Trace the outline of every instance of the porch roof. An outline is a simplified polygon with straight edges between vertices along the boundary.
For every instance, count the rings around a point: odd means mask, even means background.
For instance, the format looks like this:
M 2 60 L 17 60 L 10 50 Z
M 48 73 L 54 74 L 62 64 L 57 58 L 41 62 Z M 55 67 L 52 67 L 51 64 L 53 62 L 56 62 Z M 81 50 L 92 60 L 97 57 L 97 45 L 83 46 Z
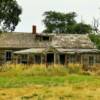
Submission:
M 35 53 L 33 54 L 40 53 L 41 53 L 46 49 L 42 48 L 30 48 L 32 49 L 28 49 L 17 51 L 13 52 L 16 54 L 30 54 Z
M 100 50 L 96 49 L 70 49 L 61 48 L 57 49 L 59 52 L 64 53 L 100 53 Z
M 42 53 L 50 51 L 54 52 L 56 49 L 56 52 L 65 53 L 69 54 L 82 53 L 100 53 L 100 50 L 96 49 L 73 49 L 59 48 L 53 48 L 53 50 L 50 46 L 49 48 L 35 48 L 27 49 L 13 52 L 15 53 L 13 54 L 30 54 L 34 53 L 32 54 Z

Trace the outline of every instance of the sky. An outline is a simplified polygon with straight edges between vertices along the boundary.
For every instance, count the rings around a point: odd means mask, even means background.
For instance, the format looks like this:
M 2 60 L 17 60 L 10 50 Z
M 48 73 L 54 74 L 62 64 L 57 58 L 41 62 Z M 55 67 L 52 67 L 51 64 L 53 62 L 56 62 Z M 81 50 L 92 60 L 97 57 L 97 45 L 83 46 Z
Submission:
M 21 17 L 21 21 L 16 28 L 15 32 L 31 32 L 32 30 L 32 25 L 36 25 L 37 27 L 37 32 L 42 32 L 44 28 L 45 28 L 43 23 L 42 21 L 44 17 L 43 18 L 43 13 L 46 11 L 52 11 L 50 10 L 54 11 L 67 13 L 69 12 L 73 12 L 73 11 L 77 13 L 77 17 L 76 19 L 79 23 L 81 20 L 88 24 L 92 24 L 93 19 L 94 17 L 98 19 L 100 18 L 100 0 L 17 0 L 18 4 L 21 6 L 23 11 L 22 10 L 22 15 L 19 17 Z

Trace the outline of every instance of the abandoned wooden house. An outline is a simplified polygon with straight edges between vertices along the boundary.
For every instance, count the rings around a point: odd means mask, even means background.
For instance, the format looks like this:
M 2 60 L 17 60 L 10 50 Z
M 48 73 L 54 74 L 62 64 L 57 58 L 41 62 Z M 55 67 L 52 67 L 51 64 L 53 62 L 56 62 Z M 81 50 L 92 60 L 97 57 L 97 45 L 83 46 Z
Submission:
M 0 34 L 0 64 L 3 64 L 7 62 L 26 64 L 62 64 L 75 63 L 79 63 L 85 65 L 87 65 L 100 64 L 100 52 L 93 43 L 92 43 L 87 34 L 82 35 L 76 34 L 50 34 L 42 33 L 40 34 L 36 32 L 36 26 L 33 26 L 32 33 L 6 33 Z

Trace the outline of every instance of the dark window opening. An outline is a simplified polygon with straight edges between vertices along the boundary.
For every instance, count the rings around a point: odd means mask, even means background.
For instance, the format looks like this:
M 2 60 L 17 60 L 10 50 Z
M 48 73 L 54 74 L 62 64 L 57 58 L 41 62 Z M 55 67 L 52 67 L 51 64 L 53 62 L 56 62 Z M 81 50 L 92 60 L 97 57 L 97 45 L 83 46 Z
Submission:
M 93 65 L 94 63 L 94 56 L 89 56 L 89 65 Z
M 48 36 L 44 36 L 42 37 L 44 41 L 49 41 L 49 37 Z
M 28 56 L 26 55 L 21 55 L 21 63 L 23 64 L 27 64 L 28 62 Z
M 60 57 L 60 64 L 63 64 L 64 66 L 65 62 L 65 54 L 61 54 Z
M 53 53 L 49 53 L 48 55 L 47 53 L 47 63 L 49 64 L 53 64 L 54 62 L 54 54 Z
M 6 61 L 11 61 L 12 57 L 12 52 L 11 51 L 7 51 L 6 54 Z
M 37 41 L 41 41 L 41 37 L 37 35 L 36 34 L 36 39 Z
M 35 63 L 37 64 L 41 64 L 41 55 L 35 55 Z

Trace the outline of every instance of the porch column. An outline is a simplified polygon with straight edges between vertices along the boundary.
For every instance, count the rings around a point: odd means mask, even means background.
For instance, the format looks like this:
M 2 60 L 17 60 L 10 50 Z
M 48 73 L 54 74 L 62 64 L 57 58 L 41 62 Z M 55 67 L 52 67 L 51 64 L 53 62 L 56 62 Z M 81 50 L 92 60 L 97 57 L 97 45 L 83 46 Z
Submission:
M 54 53 L 54 64 L 58 64 L 56 62 L 57 55 L 58 54 Z
M 67 62 L 67 54 L 65 54 L 65 65 L 69 64 Z

